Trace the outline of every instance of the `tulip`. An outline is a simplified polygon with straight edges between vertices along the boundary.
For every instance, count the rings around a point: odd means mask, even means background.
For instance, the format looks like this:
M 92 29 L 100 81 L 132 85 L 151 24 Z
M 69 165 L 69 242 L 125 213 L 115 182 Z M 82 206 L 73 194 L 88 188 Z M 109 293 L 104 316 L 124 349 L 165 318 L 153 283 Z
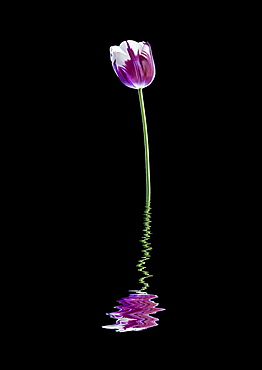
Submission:
M 121 42 L 120 46 L 114 46 L 110 47 L 110 56 L 113 68 L 115 72 L 123 84 L 131 88 L 138 90 L 144 135 L 145 158 L 146 180 L 146 200 L 149 201 L 151 196 L 150 171 L 149 158 L 149 151 L 147 127 L 144 103 L 142 89 L 151 84 L 155 76 L 155 67 L 150 44 L 147 42 L 136 42 L 132 40 Z
M 149 42 L 137 42 L 130 40 L 121 43 L 120 46 L 112 46 L 110 49 L 110 55 L 113 67 L 117 75 L 123 84 L 131 88 L 138 89 L 143 88 L 149 85 L 153 80 L 155 76 L 155 67 L 151 49 Z

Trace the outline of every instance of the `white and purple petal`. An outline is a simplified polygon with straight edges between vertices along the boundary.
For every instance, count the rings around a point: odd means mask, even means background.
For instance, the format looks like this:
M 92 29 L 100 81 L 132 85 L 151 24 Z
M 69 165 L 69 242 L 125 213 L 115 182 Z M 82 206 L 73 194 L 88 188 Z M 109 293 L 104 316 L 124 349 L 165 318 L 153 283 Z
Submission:
M 120 48 L 126 53 L 130 52 L 127 50 L 131 48 L 135 54 L 138 54 L 141 50 L 142 48 L 141 43 L 139 43 L 135 41 L 131 40 L 126 40 L 128 41 L 125 41 L 120 44 Z

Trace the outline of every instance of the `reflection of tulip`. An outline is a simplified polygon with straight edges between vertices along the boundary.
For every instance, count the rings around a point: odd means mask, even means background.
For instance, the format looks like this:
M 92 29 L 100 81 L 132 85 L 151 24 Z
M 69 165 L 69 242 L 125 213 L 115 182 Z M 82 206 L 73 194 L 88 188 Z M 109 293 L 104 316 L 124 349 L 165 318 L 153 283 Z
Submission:
M 120 46 L 112 46 L 110 49 L 110 55 L 113 67 L 117 75 L 123 84 L 131 88 L 137 89 L 146 87 L 153 81 L 155 74 L 155 67 L 151 49 L 149 42 L 136 42 L 132 40 L 121 42 Z
M 149 286 L 148 282 L 144 280 L 149 278 L 153 276 L 154 275 L 149 275 L 145 265 L 146 261 L 150 259 L 150 252 L 152 249 L 150 241 L 149 243 L 151 232 L 150 230 L 151 226 L 150 227 L 151 219 L 151 214 L 150 199 L 147 199 L 144 214 L 144 234 L 141 240 L 142 246 L 143 246 L 142 251 L 143 254 L 137 265 L 138 269 L 138 271 L 142 272 L 142 276 L 139 281 L 143 286 L 140 290 L 140 292 L 142 292 L 146 290 Z
M 150 300 L 157 297 L 156 295 L 148 294 L 130 294 L 129 296 L 117 301 L 123 305 L 121 306 L 116 306 L 119 310 L 118 312 L 114 312 L 109 314 L 111 318 L 117 319 L 116 324 L 111 325 L 103 326 L 103 328 L 110 329 L 116 329 L 117 332 L 134 331 L 138 331 L 147 329 L 159 325 L 155 322 L 159 320 L 149 315 L 155 313 L 159 311 L 163 311 L 164 309 L 155 307 L 159 304 Z

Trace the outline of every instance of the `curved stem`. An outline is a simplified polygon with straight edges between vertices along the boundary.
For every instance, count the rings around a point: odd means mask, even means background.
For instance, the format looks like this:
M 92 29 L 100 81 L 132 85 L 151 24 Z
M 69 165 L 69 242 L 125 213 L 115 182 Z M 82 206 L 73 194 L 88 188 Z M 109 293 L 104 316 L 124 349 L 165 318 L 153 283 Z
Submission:
M 151 193 L 150 174 L 149 153 L 148 137 L 145 110 L 143 98 L 142 88 L 138 89 L 138 90 L 140 105 L 142 119 L 143 127 L 144 138 L 145 156 L 145 160 L 146 180 L 146 199 L 147 203 L 150 199 L 151 197 Z

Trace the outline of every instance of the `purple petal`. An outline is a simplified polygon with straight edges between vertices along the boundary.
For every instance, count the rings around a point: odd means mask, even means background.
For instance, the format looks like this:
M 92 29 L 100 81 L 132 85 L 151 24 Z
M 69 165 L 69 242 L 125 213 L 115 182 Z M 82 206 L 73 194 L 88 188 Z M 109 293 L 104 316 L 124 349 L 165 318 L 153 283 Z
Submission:
M 116 60 L 113 65 L 113 67 L 117 75 L 121 81 L 122 83 L 131 88 L 136 88 L 136 87 L 133 83 L 131 78 L 130 77 L 128 73 L 126 73 L 125 69 L 122 67 L 117 67 L 116 62 Z

